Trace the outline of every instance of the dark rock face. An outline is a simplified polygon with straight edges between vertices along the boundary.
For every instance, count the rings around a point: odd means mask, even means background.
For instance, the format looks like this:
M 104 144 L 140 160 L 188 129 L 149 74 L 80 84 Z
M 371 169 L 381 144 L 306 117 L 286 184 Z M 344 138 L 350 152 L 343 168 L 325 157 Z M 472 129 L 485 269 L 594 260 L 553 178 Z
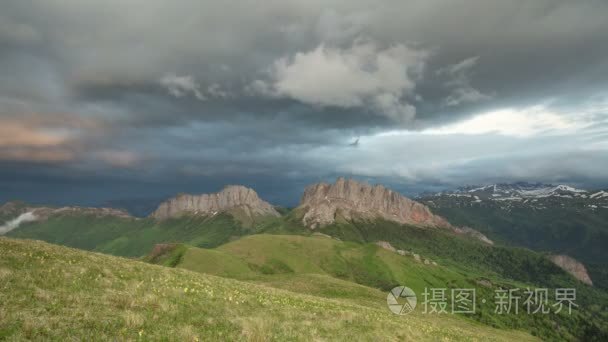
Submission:
M 181 194 L 162 203 L 159 206 L 150 216 L 160 220 L 177 216 L 186 212 L 197 214 L 213 215 L 217 213 L 237 208 L 243 208 L 248 215 L 255 216 L 263 216 L 267 215 L 274 216 L 280 216 L 273 206 L 259 198 L 255 191 L 247 187 L 231 185 L 226 187 L 220 192 L 212 194 L 203 194 L 199 195 Z
M 372 186 L 368 184 L 342 178 L 338 178 L 335 184 L 318 183 L 306 188 L 299 207 L 305 211 L 303 222 L 306 226 L 314 228 L 330 224 L 334 222 L 337 211 L 347 219 L 358 218 L 372 218 L 377 217 L 401 223 L 423 226 L 449 228 L 450 224 L 443 218 L 435 215 L 424 205 L 409 199 L 380 185 Z

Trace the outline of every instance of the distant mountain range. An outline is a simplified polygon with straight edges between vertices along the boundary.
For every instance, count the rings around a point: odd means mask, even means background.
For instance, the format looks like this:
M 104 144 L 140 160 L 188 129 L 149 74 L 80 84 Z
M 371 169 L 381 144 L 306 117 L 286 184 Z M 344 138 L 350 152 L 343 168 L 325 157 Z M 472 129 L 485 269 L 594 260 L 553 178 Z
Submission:
M 425 194 L 419 197 L 425 202 L 433 206 L 458 205 L 471 205 L 475 203 L 496 204 L 506 209 L 513 206 L 527 206 L 538 209 L 542 209 L 548 206 L 567 206 L 590 209 L 608 209 L 608 191 L 601 190 L 591 191 L 576 188 L 566 185 L 556 185 L 537 183 L 524 183 L 520 182 L 509 184 L 495 184 L 480 186 L 469 186 L 433 194 Z M 450 200 L 445 201 L 446 197 Z
M 465 188 L 412 200 L 381 185 L 371 185 L 340 177 L 334 184 L 318 183 L 307 187 L 297 208 L 280 211 L 259 197 L 254 190 L 241 186 L 228 186 L 218 193 L 194 195 L 180 194 L 161 203 L 147 217 L 135 217 L 121 209 L 36 206 L 21 202 L 10 202 L 0 206 L 0 236 L 0 243 L 16 245 L 9 238 L 41 240 L 86 250 L 150 261 L 158 264 L 244 280 L 264 281 L 271 286 L 309 291 L 316 281 L 320 293 L 342 296 L 355 296 L 351 289 L 354 285 L 386 291 L 400 284 L 407 284 L 419 291 L 428 286 L 446 288 L 480 286 L 479 291 L 491 298 L 495 290 L 522 286 L 550 288 L 576 288 L 581 310 L 571 317 L 563 315 L 535 316 L 491 316 L 494 306 L 492 302 L 479 304 L 479 313 L 468 318 L 497 327 L 522 329 L 550 339 L 558 339 L 569 333 L 572 340 L 592 340 L 586 337 L 608 333 L 606 323 L 607 283 L 608 211 L 601 205 L 604 195 L 563 186 L 518 183 Z
M 339 221 L 383 220 L 423 227 L 444 229 L 452 233 L 469 236 L 491 244 L 492 242 L 483 235 L 468 227 L 458 227 L 452 225 L 442 217 L 433 214 L 428 207 L 380 185 L 373 186 L 350 179 L 339 178 L 335 184 L 317 183 L 306 188 L 301 203 L 294 211 L 294 215 L 301 226 L 311 229 L 321 228 Z M 218 193 L 197 195 L 181 194 L 162 202 L 147 218 L 157 224 L 165 220 L 179 218 L 183 216 L 193 216 L 211 218 L 219 214 L 227 214 L 236 220 L 242 228 L 251 228 L 269 218 L 281 217 L 280 213 L 269 203 L 261 199 L 253 189 L 237 185 L 229 185 Z M 50 217 L 64 215 L 79 216 L 111 217 L 132 220 L 141 219 L 130 215 L 125 210 L 110 208 L 61 207 L 33 206 L 20 202 L 10 202 L 0 207 L 0 219 L 11 220 L 4 226 L 0 227 L 0 235 L 16 229 L 22 224 L 26 224 L 36 221 L 47 221 Z
M 558 185 L 535 183 L 512 183 L 469 186 L 433 194 L 424 194 L 416 199 L 429 206 L 433 211 L 449 220 L 452 224 L 469 226 L 481 232 L 494 241 L 504 244 L 526 247 L 537 250 L 570 255 L 584 262 L 596 284 L 608 284 L 608 249 L 608 190 L 598 190 L 594 191 L 579 189 L 566 185 Z
M 10 202 L 0 207 L 0 218 L 5 224 L 0 227 L 0 234 L 18 237 L 34 238 L 81 248 L 128 256 L 138 256 L 150 250 L 156 243 L 181 242 L 203 247 L 214 247 L 244 235 L 268 232 L 298 233 L 315 231 L 337 236 L 349 231 L 358 239 L 371 242 L 393 240 L 401 237 L 374 232 L 370 235 L 369 226 L 381 231 L 386 222 L 443 231 L 451 235 L 458 235 L 489 244 L 500 243 L 575 257 L 590 266 L 591 279 L 602 287 L 608 284 L 606 268 L 608 257 L 605 247 L 608 243 L 608 193 L 604 191 L 587 191 L 563 185 L 521 183 L 463 187 L 453 191 L 431 194 L 412 200 L 380 185 L 371 185 L 340 177 L 334 184 L 318 183 L 307 187 L 299 206 L 290 211 L 279 213 L 272 205 L 260 198 L 254 190 L 241 186 L 228 186 L 218 193 L 197 195 L 180 194 L 161 203 L 149 216 L 142 218 L 131 216 L 125 210 L 102 208 L 32 206 L 19 202 Z

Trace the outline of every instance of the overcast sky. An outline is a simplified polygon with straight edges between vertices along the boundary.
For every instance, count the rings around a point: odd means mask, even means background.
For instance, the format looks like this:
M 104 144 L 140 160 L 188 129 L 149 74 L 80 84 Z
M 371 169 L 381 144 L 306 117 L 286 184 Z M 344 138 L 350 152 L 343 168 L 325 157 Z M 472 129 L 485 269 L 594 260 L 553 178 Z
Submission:
M 278 204 L 295 205 L 305 185 L 343 175 L 387 185 L 407 194 L 475 184 L 518 181 L 560 182 L 587 188 L 608 188 L 608 1 L 512 0 L 425 0 L 415 1 L 341 0 L 254 1 L 158 0 L 9 0 L 0 2 L 0 201 L 18 198 L 33 202 L 99 204 L 112 199 L 159 198 L 181 192 L 217 191 L 227 184 L 243 184 L 255 188 L 264 198 Z

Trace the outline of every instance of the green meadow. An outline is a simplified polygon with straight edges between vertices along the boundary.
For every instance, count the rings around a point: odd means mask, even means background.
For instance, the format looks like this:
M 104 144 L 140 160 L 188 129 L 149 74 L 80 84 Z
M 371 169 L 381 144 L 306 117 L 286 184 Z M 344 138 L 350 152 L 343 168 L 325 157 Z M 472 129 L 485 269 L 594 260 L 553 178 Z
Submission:
M 417 312 L 401 316 L 392 314 L 383 306 L 370 299 L 385 296 L 383 292 L 348 282 L 326 282 L 322 275 L 304 277 L 312 282 L 318 278 L 318 283 L 356 294 L 350 298 L 339 298 L 299 293 L 269 286 L 185 270 L 148 264 L 143 262 L 53 245 L 42 242 L 0 238 L 0 340 L 114 340 L 135 341 L 158 340 L 200 341 L 219 340 L 281 341 L 292 340 L 339 340 L 396 341 L 409 340 L 432 341 L 518 341 L 534 340 L 534 336 L 521 332 L 495 328 L 455 317 L 424 315 Z
M 163 221 L 75 215 L 56 215 L 45 221 L 27 223 L 7 235 L 13 238 L 42 240 L 55 244 L 123 257 L 130 259 L 105 257 L 110 262 L 172 272 L 186 270 L 208 279 L 230 280 L 270 291 L 281 291 L 290 296 L 304 295 L 319 301 L 338 301 L 366 307 L 385 314 L 385 318 L 395 319 L 386 306 L 386 294 L 395 286 L 406 285 L 418 294 L 419 306 L 413 314 L 422 321 L 434 322 L 453 321 L 507 332 L 518 331 L 547 340 L 606 340 L 608 329 L 608 295 L 603 290 L 583 284 L 549 261 L 544 254 L 525 249 L 499 245 L 491 246 L 466 236 L 458 236 L 446 231 L 402 225 L 385 221 L 349 221 L 338 219 L 334 224 L 312 231 L 301 225 L 300 213 L 294 210 L 278 218 L 262 218 L 245 222 L 236 213 L 223 213 L 212 216 L 183 216 Z M 495 290 L 514 288 L 546 288 L 553 292 L 556 288 L 576 288 L 578 308 L 569 314 L 528 315 L 520 300 L 518 314 L 495 314 Z M 477 300 L 475 313 L 470 314 L 427 315 L 422 313 L 422 293 L 429 288 L 446 288 L 446 299 L 450 305 L 452 289 L 475 288 Z M 377 241 L 388 241 L 397 249 L 406 251 L 405 256 L 379 247 Z M 169 244 L 160 253 L 152 253 L 156 244 Z M 326 335 L 303 335 L 299 338 L 330 338 Z M 86 273 L 91 264 L 78 266 Z M 241 326 L 238 336 L 245 334 Z M 284 332 L 276 336 L 288 338 Z M 394 335 L 380 335 L 390 339 Z M 142 261 L 158 266 L 144 265 Z M 68 264 L 66 272 L 73 266 Z

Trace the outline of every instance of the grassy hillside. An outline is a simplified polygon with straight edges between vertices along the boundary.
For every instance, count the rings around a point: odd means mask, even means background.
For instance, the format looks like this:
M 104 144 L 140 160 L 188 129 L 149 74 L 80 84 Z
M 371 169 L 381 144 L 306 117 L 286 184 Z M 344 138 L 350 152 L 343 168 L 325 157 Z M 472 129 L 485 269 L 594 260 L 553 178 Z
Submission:
M 210 217 L 185 215 L 181 217 L 162 221 L 157 221 L 150 219 L 128 219 L 109 216 L 101 217 L 91 217 L 84 215 L 55 215 L 46 220 L 26 223 L 6 235 L 13 237 L 38 239 L 57 244 L 122 256 L 137 257 L 147 254 L 156 243 L 185 243 L 192 246 L 208 248 L 221 245 L 249 234 L 260 233 L 310 235 L 311 231 L 300 225 L 299 214 L 295 211 L 281 218 L 270 218 L 254 222 L 245 222 L 227 213 L 218 214 Z M 449 264 L 472 274 L 483 276 L 493 275 L 516 281 L 552 286 L 563 284 L 563 273 L 543 256 L 524 249 L 488 246 L 466 237 L 459 237 L 444 231 L 405 226 L 385 221 L 361 222 L 348 222 L 339 219 L 337 223 L 318 230 L 345 241 L 364 242 L 389 241 L 398 248 L 414 252 L 445 264 Z M 383 278 L 384 288 L 390 283 Z M 556 273 L 559 281 L 554 280 Z
M 433 211 L 445 217 L 454 224 L 470 226 L 482 232 L 492 239 L 500 243 L 509 245 L 522 246 L 537 250 L 570 255 L 585 263 L 589 268 L 590 275 L 597 285 L 608 289 L 608 276 L 605 271 L 608 267 L 608 251 L 606 247 L 608 243 L 608 210 L 601 208 L 594 210 L 588 208 L 570 207 L 548 207 L 541 210 L 528 207 L 516 207 L 506 210 L 497 205 L 485 205 L 455 206 L 435 200 L 440 204 Z
M 374 244 L 363 244 L 338 241 L 329 237 L 317 236 L 310 237 L 287 235 L 251 235 L 210 250 L 177 245 L 163 254 L 150 256 L 149 261 L 204 273 L 239 279 L 297 292 L 311 294 L 322 297 L 348 299 L 383 305 L 386 291 L 396 285 L 406 285 L 414 290 L 420 297 L 425 288 L 475 288 L 478 300 L 476 314 L 463 315 L 463 319 L 475 320 L 491 326 L 507 329 L 524 329 L 545 339 L 574 340 L 578 338 L 601 340 L 601 332 L 594 330 L 607 329 L 605 309 L 607 303 L 606 296 L 594 290 L 578 286 L 583 298 L 578 299 L 582 309 L 572 315 L 527 315 L 522 302 L 519 315 L 498 315 L 494 313 L 494 290 L 501 288 L 533 288 L 538 285 L 511 280 L 494 273 L 471 272 L 450 264 L 428 265 L 418 261 L 412 256 L 404 256 L 384 249 Z M 560 270 L 551 268 L 543 271 L 556 279 L 556 286 L 571 285 L 570 278 Z M 486 299 L 488 303 L 482 303 L 481 299 Z M 447 297 L 452 298 L 448 290 Z
M 548 208 L 542 210 L 518 207 L 505 210 L 498 206 L 494 207 L 469 206 L 471 207 L 440 207 L 433 210 L 456 224 L 470 226 L 488 234 L 492 238 L 502 242 L 524 246 L 539 250 L 558 251 L 586 261 L 602 262 L 608 264 L 608 254 L 604 248 L 608 243 L 608 210 L 596 210 L 564 207 Z
M 414 313 L 404 316 L 393 315 L 384 307 L 370 305 L 365 301 L 354 299 L 331 299 L 285 291 L 255 284 L 182 270 L 151 265 L 136 261 L 57 246 L 35 241 L 0 238 L 0 339 L 17 340 L 178 340 L 189 341 L 246 339 L 255 341 L 266 340 L 406 340 L 520 341 L 533 340 L 532 336 L 519 332 L 494 329 L 453 317 L 425 315 Z M 357 285 L 351 285 L 359 291 L 369 291 L 375 297 L 374 290 L 363 290 Z
M 101 217 L 95 217 L 83 215 L 55 215 L 44 221 L 26 223 L 17 229 L 10 232 L 6 236 L 20 238 L 30 238 L 82 249 L 106 253 L 114 255 L 136 257 L 141 256 L 149 252 L 155 244 L 165 242 L 184 242 L 194 246 L 205 247 L 213 247 L 229 241 L 248 232 L 246 228 L 230 214 L 221 213 L 211 217 L 185 215 L 181 217 L 160 221 L 149 219 L 132 219 L 109 216 Z
M 159 255 L 157 263 L 268 285 L 279 288 L 331 298 L 354 299 L 366 303 L 378 301 L 378 297 L 370 296 L 369 289 L 385 291 L 396 285 L 406 284 L 419 293 L 426 287 L 468 288 L 475 287 L 489 302 L 470 318 L 494 327 L 523 329 L 543 337 L 584 336 L 598 336 L 606 331 L 608 299 L 606 293 L 582 284 L 551 263 L 542 255 L 523 248 L 493 247 L 467 237 L 462 237 L 440 230 L 406 226 L 384 221 L 351 222 L 338 218 L 337 223 L 317 230 L 341 240 L 322 237 L 309 237 L 313 232 L 301 225 L 297 209 L 282 217 L 246 222 L 229 214 L 220 214 L 210 217 L 186 216 L 164 221 L 125 219 L 109 217 L 90 217 L 73 215 L 53 216 L 45 221 L 28 223 L 8 234 L 14 237 L 40 239 L 54 243 L 121 256 L 138 257 L 145 255 L 158 243 L 184 243 L 170 253 Z M 570 317 L 558 316 L 526 317 L 494 316 L 493 295 L 496 288 L 528 287 L 564 288 L 577 288 L 577 302 L 584 309 Z M 389 241 L 393 246 L 439 263 L 437 267 L 418 263 L 392 252 L 381 249 L 374 245 L 375 241 Z M 476 285 L 488 279 L 493 285 L 488 288 Z M 346 284 L 357 287 L 343 291 L 339 289 Z M 286 237 L 262 234 L 291 234 Z M 203 247 L 208 249 L 194 249 L 187 246 Z
M 12 237 L 38 239 L 67 246 L 122 256 L 137 257 L 147 254 L 155 244 L 167 242 L 186 243 L 193 246 L 208 248 L 217 246 L 246 235 L 256 233 L 291 234 L 309 235 L 311 231 L 301 226 L 298 211 L 293 211 L 280 218 L 266 218 L 255 222 L 237 213 L 223 213 L 209 217 L 185 215 L 181 217 L 162 221 L 147 219 L 129 219 L 109 216 L 97 217 L 82 215 L 55 215 L 44 221 L 26 223 L 6 235 Z M 459 239 L 452 235 L 430 230 L 404 226 L 385 221 L 367 222 L 347 222 L 339 220 L 337 224 L 325 227 L 321 231 L 348 241 L 373 242 L 380 240 L 390 241 L 399 247 L 430 255 L 434 258 L 465 265 L 472 265 L 474 269 L 482 268 L 483 273 L 490 272 L 498 273 L 517 280 L 547 283 L 545 273 L 538 270 L 534 263 L 527 260 L 540 257 L 523 250 L 513 254 L 513 249 L 489 248 L 467 238 Z M 605 254 L 604 231 L 600 230 L 583 238 L 577 236 L 588 231 L 576 225 L 568 226 L 571 221 L 583 226 L 582 220 L 564 219 L 552 226 L 549 231 L 559 235 L 564 245 L 556 249 L 585 261 L 596 287 L 608 288 L 608 274 L 602 258 L 592 256 Z M 521 244 L 532 248 L 553 250 L 542 243 L 548 239 L 537 236 L 544 226 L 535 219 L 527 220 L 528 215 L 512 213 L 502 218 L 504 223 L 496 223 L 490 219 L 497 216 L 487 213 L 489 222 L 481 221 L 482 213 L 468 214 L 467 208 L 458 208 L 457 212 L 447 216 L 458 224 L 467 224 L 486 232 L 490 228 L 500 230 L 503 225 L 508 226 L 514 236 L 526 241 L 512 241 L 516 245 Z M 575 244 L 567 248 L 567 241 L 580 241 L 585 240 L 585 248 Z M 474 225 L 468 217 L 477 217 L 478 223 Z M 537 241 L 532 246 L 526 240 Z M 576 253 L 582 249 L 585 254 Z M 543 258 L 539 263 L 547 263 Z M 526 253 L 526 258 L 519 258 Z
M 487 275 L 493 275 L 516 281 L 541 285 L 552 286 L 566 283 L 573 285 L 580 286 L 576 281 L 552 263 L 543 255 L 527 249 L 498 246 L 491 246 L 465 236 L 459 236 L 437 229 L 431 229 L 402 225 L 392 222 L 378 220 L 343 223 L 338 223 L 324 227 L 318 231 L 348 241 L 371 242 L 382 240 L 390 241 L 397 248 L 412 251 L 466 271 L 470 274 Z

